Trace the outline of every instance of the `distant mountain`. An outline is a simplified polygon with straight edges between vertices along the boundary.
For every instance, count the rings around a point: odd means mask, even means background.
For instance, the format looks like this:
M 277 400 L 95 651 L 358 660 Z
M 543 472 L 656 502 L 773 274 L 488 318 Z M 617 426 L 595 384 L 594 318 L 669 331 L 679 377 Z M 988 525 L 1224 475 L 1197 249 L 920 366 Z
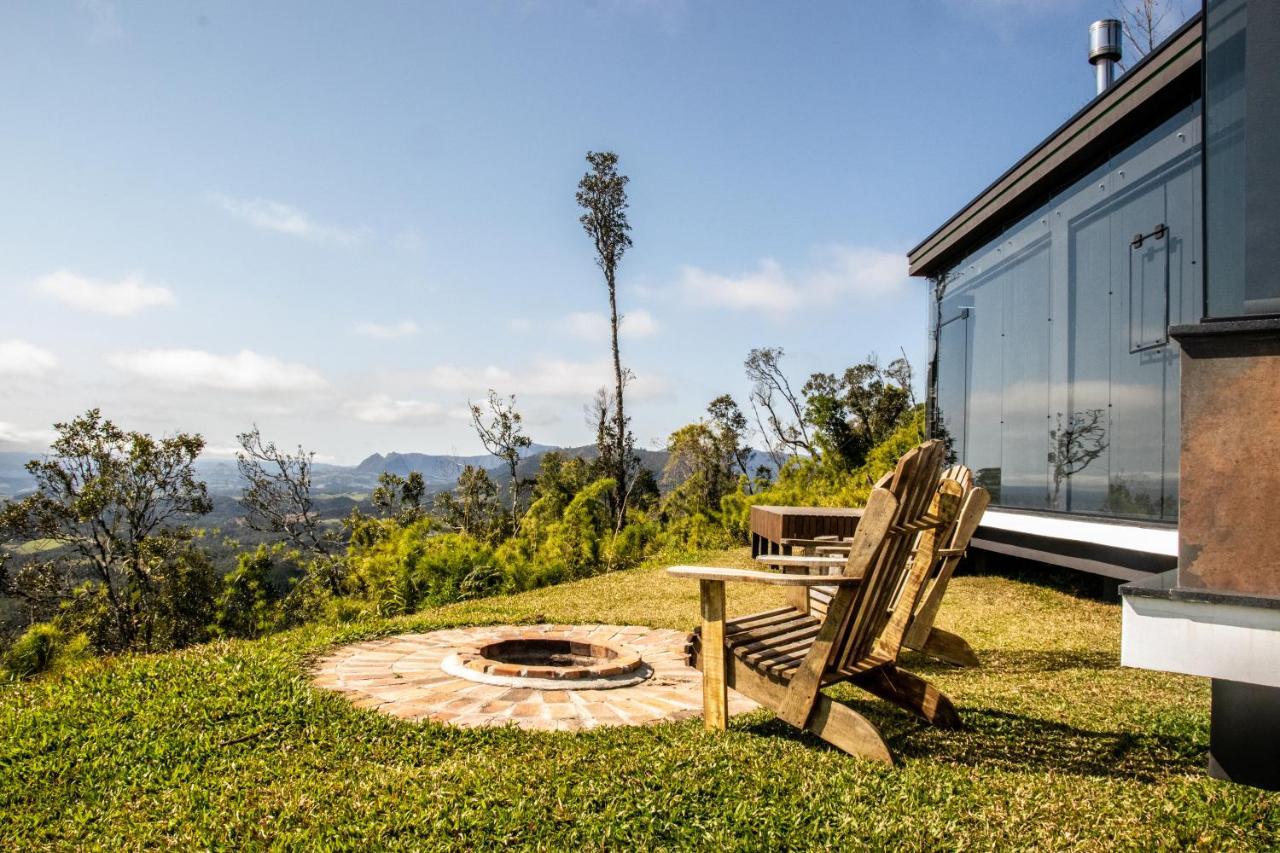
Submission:
M 405 477 L 414 470 L 422 473 L 429 491 L 434 492 L 452 488 L 466 464 L 485 468 L 496 482 L 504 485 L 509 479 L 505 464 L 489 454 L 465 456 L 438 454 L 388 452 L 373 454 L 354 466 L 346 466 L 318 463 L 313 466 L 313 488 L 319 496 L 359 496 L 376 488 L 378 476 L 385 471 Z M 196 469 L 213 495 L 234 497 L 239 495 L 242 483 L 235 460 L 208 457 L 197 460 Z M 19 496 L 31 490 L 34 484 L 22 466 L 39 453 L 0 451 L 0 498 Z M 523 480 L 532 479 L 537 473 L 544 455 L 551 450 L 589 460 L 597 457 L 595 445 L 567 448 L 533 444 L 525 453 L 517 468 L 517 475 Z M 668 454 L 663 450 L 636 449 L 642 464 L 660 479 Z M 754 450 L 749 468 L 753 471 L 762 464 L 772 468 L 768 455 Z
M 366 458 L 353 469 L 356 474 L 371 475 L 375 478 L 384 471 L 405 477 L 412 471 L 420 471 L 428 485 L 454 485 L 466 464 L 486 469 L 495 469 L 505 465 L 500 459 L 490 454 L 467 456 L 390 452 L 385 455 L 376 453 Z M 535 444 L 528 447 L 522 455 L 524 459 L 539 457 L 544 453 L 555 448 L 551 446 Z

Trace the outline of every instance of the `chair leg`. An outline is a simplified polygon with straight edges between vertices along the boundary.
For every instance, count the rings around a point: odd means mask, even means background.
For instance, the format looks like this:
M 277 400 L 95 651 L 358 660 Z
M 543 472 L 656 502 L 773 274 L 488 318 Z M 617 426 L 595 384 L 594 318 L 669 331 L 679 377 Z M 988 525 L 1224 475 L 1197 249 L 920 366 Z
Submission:
M 878 729 L 867 719 L 852 709 L 820 693 L 815 702 L 814 709 L 804 729 L 849 754 L 893 766 L 893 761 L 889 749 Z
M 933 627 L 920 646 L 909 646 L 933 658 L 961 667 L 980 667 L 980 661 L 972 648 L 964 639 L 953 633 Z
M 858 675 L 851 679 L 852 683 L 934 725 L 943 728 L 959 728 L 960 717 L 951 700 L 927 680 L 890 664 Z
M 701 641 L 701 668 L 703 676 L 704 722 L 706 728 L 714 730 L 726 730 L 728 715 L 725 673 L 725 590 L 724 581 L 701 580 L 700 598 L 703 623 Z
M 858 712 L 819 693 L 815 700 L 812 711 L 802 728 L 848 754 L 891 765 L 893 761 L 888 747 L 878 729 Z M 787 695 L 787 687 L 755 671 L 731 654 L 727 660 L 726 674 L 729 686 L 743 695 L 776 712 Z M 699 666 L 705 661 L 700 655 L 706 644 L 694 643 L 694 656 Z

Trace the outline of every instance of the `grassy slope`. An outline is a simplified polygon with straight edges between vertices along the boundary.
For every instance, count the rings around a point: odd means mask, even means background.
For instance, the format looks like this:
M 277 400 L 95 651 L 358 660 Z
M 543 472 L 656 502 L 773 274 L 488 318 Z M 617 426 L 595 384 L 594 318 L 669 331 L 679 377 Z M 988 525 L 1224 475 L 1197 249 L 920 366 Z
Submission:
M 844 688 L 836 691 L 883 726 L 900 766 L 887 770 L 846 756 L 779 724 L 763 710 L 734 720 L 728 735 L 705 734 L 698 721 L 570 734 L 525 733 L 515 730 L 464 731 L 395 721 L 307 685 L 306 658 L 332 643 L 386 633 L 483 622 L 598 621 L 687 628 L 697 618 L 696 584 L 670 580 L 656 566 L 507 598 L 450 607 L 403 619 L 341 628 L 310 628 L 256 642 L 213 644 L 177 654 L 100 662 L 69 678 L 0 689 L 0 837 L 19 846 L 331 846 L 468 847 L 510 844 L 551 847 L 832 846 L 981 847 L 1266 847 L 1280 838 L 1280 797 L 1211 780 L 1203 772 L 1209 691 L 1202 680 L 1118 668 L 1119 607 L 1075 598 L 1059 590 L 990 576 L 956 580 L 939 622 L 968 636 L 986 662 L 980 671 L 953 670 L 910 660 L 956 700 L 968 726 L 961 732 L 935 732 Z M 732 588 L 731 608 L 741 613 L 771 604 L 772 589 Z M 713 562 L 742 563 L 744 553 L 714 555 Z

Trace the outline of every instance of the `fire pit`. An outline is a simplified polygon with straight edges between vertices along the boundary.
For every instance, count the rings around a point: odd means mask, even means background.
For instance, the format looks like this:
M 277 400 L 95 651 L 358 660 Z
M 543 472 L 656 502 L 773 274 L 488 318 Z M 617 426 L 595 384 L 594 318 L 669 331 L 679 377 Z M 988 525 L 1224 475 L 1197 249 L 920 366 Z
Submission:
M 646 679 L 650 673 L 638 654 L 603 643 L 531 632 L 479 645 L 459 648 L 442 662 L 442 669 L 449 674 L 476 682 L 496 685 L 550 688 L 562 690 L 587 689 L 606 689 L 634 685 Z
M 616 725 L 639 725 L 699 716 L 702 706 L 700 673 L 685 664 L 683 631 L 609 624 L 545 624 L 456 628 L 372 639 L 337 648 L 315 663 L 314 684 L 343 694 L 358 705 L 409 720 L 427 720 L 463 727 L 515 725 L 523 729 L 570 731 Z M 747 711 L 756 705 L 746 698 L 730 692 L 730 713 Z

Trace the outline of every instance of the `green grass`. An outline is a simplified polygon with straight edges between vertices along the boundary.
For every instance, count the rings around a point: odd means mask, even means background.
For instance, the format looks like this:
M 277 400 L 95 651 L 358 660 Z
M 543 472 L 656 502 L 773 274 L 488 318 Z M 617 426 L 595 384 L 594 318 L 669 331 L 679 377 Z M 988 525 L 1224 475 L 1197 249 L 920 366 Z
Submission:
M 835 691 L 881 725 L 900 763 L 892 770 L 846 756 L 777 722 L 764 710 L 734 719 L 727 734 L 706 733 L 698 721 L 567 734 L 458 730 L 391 719 L 308 685 L 309 658 L 335 643 L 403 631 L 499 621 L 612 622 L 691 628 L 697 616 L 696 584 L 672 580 L 652 566 L 563 586 L 355 626 L 309 628 L 255 642 L 215 643 L 180 653 L 104 660 L 63 678 L 0 688 L 0 834 L 5 848 L 241 847 L 470 848 L 505 845 L 549 848 L 882 847 L 907 848 L 1267 848 L 1280 839 L 1280 796 L 1211 780 L 1204 772 L 1209 694 L 1204 680 L 1118 668 L 1119 607 L 1072 596 L 1061 589 L 994 577 L 964 577 L 954 582 L 939 623 L 968 637 L 985 661 L 981 670 L 957 671 L 910 657 L 908 664 L 954 697 L 967 725 L 961 732 L 934 731 L 851 689 Z M 755 586 L 730 589 L 731 610 L 743 612 L 772 604 L 773 590 Z M 743 563 L 742 552 L 712 555 L 720 563 Z

